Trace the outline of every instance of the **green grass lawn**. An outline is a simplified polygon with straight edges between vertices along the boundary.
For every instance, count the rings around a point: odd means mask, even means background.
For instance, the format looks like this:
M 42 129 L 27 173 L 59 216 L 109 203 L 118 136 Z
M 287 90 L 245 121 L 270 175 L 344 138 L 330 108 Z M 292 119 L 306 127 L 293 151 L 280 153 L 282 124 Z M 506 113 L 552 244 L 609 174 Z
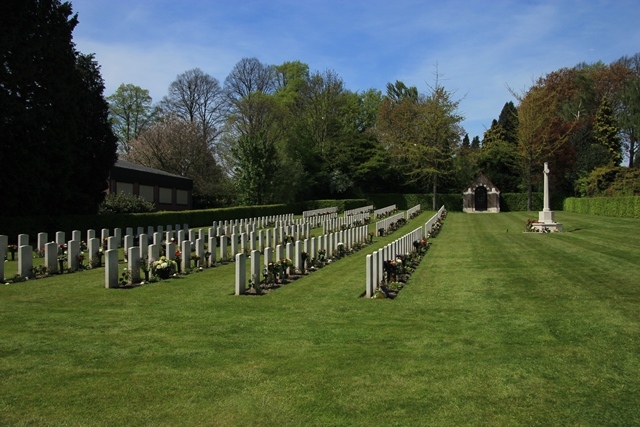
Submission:
M 536 213 L 469 214 L 451 213 L 422 264 L 395 300 L 360 299 L 365 283 L 365 255 L 420 225 L 433 214 L 425 212 L 392 236 L 376 239 L 373 245 L 263 297 L 234 296 L 234 265 L 228 265 L 180 278 L 126 290 L 105 290 L 102 268 L 0 287 L 0 425 L 149 426 L 229 425 L 234 426 L 290 426 L 543 425 L 640 425 L 640 221 L 556 212 L 566 232 L 548 235 L 523 233 L 525 220 Z

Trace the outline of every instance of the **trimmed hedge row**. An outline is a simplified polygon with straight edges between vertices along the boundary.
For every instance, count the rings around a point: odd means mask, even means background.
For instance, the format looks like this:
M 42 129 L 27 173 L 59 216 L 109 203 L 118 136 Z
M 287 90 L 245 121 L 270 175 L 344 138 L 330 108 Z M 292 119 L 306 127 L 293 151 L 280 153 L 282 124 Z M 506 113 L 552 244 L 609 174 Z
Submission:
M 373 205 L 378 208 L 395 204 L 400 210 L 406 210 L 418 204 L 425 210 L 430 210 L 432 203 L 432 194 L 371 194 L 362 199 L 318 200 L 294 203 L 257 206 L 246 206 L 173 212 L 163 212 L 128 214 L 98 215 L 72 215 L 60 217 L 46 216 L 16 217 L 0 217 L 0 234 L 9 236 L 10 243 L 16 243 L 18 234 L 30 234 L 30 241 L 35 241 L 38 232 L 47 232 L 51 241 L 56 231 L 63 231 L 70 237 L 72 230 L 83 230 L 94 229 L 99 232 L 102 228 L 111 229 L 132 227 L 132 228 L 163 225 L 186 224 L 196 227 L 206 227 L 214 221 L 219 221 L 294 213 L 300 215 L 303 211 L 337 206 L 340 212 L 368 205 Z M 526 194 L 506 194 L 501 194 L 501 211 L 519 211 L 526 210 Z M 437 194 L 437 206 L 444 206 L 450 211 L 462 211 L 462 194 Z M 534 193 L 533 210 L 542 210 L 542 197 L 541 193 Z M 552 209 L 559 210 L 562 206 L 562 202 L 552 199 Z
M 405 210 L 418 204 L 425 210 L 430 210 L 432 206 L 433 194 L 374 194 L 366 196 L 369 203 L 377 207 L 382 207 L 394 204 L 401 210 Z M 516 211 L 527 211 L 527 193 L 501 193 L 500 198 L 500 209 L 503 212 Z M 436 199 L 438 207 L 444 205 L 448 211 L 463 211 L 463 194 L 453 194 L 438 194 Z M 532 211 L 539 211 L 543 209 L 544 201 L 544 197 L 543 193 L 532 193 Z M 564 197 L 552 195 L 550 202 L 550 208 L 554 210 L 562 210 Z
M 564 202 L 564 210 L 577 213 L 605 216 L 632 218 L 640 218 L 640 196 L 628 196 L 626 197 L 605 197 L 583 198 L 567 198 Z
M 172 212 L 168 211 L 147 213 L 100 215 L 76 215 L 62 216 L 0 217 L 0 234 L 9 236 L 10 243 L 16 243 L 18 234 L 29 234 L 31 241 L 35 241 L 39 232 L 48 232 L 49 240 L 53 240 L 55 231 L 64 231 L 69 238 L 72 231 L 94 229 L 98 232 L 103 228 L 111 229 L 133 227 L 162 226 L 188 223 L 190 226 L 203 227 L 210 225 L 214 221 L 219 221 L 294 213 L 299 215 L 305 210 L 336 206 L 342 211 L 366 205 L 368 200 L 362 199 L 347 199 L 345 200 L 323 200 L 286 204 L 255 206 L 242 206 L 236 207 Z

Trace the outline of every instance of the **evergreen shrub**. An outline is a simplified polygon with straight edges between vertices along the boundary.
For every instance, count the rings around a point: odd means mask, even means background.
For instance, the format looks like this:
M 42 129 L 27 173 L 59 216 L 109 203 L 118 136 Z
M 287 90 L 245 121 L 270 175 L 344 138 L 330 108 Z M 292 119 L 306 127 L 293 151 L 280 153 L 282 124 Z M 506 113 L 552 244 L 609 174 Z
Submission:
M 626 197 L 604 197 L 582 198 L 567 198 L 564 203 L 564 210 L 577 213 L 615 217 L 636 218 L 640 218 L 640 196 L 628 196 Z

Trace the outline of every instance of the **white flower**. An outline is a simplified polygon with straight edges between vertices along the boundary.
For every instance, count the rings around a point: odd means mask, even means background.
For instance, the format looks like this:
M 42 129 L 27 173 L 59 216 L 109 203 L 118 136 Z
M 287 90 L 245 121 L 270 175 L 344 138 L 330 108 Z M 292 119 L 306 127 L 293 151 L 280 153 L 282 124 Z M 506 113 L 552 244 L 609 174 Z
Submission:
M 165 262 L 163 262 L 160 266 L 160 268 L 164 269 L 168 267 L 168 264 Z

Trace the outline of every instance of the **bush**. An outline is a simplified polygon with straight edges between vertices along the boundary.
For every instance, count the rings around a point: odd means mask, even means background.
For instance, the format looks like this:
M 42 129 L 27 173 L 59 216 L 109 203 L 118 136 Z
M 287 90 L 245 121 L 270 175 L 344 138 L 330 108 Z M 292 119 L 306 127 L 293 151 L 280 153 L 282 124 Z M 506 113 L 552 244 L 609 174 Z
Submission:
M 122 192 L 120 193 L 109 193 L 99 207 L 99 215 L 130 213 L 138 213 L 153 212 L 155 208 L 154 204 L 137 195 L 127 194 Z
M 640 169 L 631 169 L 624 167 L 604 166 L 595 169 L 588 175 L 579 179 L 576 183 L 576 189 L 582 197 L 607 197 L 636 196 L 640 195 Z
M 630 196 L 628 197 L 605 197 L 583 198 L 567 198 L 564 203 L 564 210 L 572 212 L 585 214 L 606 216 L 632 218 L 640 218 L 640 197 L 636 196 Z

